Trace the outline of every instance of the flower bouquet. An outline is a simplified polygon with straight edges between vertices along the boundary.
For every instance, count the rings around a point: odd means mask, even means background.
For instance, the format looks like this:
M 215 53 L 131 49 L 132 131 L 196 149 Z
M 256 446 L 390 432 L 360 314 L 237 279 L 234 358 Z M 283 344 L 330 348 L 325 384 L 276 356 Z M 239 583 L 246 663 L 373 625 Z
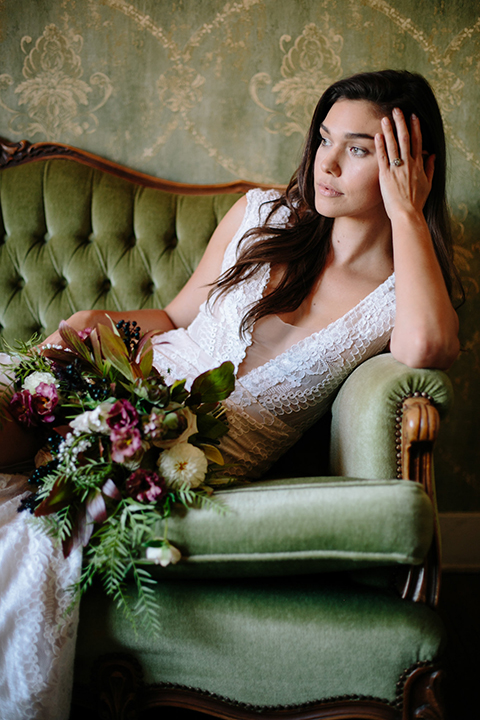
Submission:
M 22 501 L 21 509 L 28 509 L 38 518 L 46 518 L 51 532 L 62 542 L 65 557 L 80 544 L 85 547 L 82 574 L 76 589 L 80 594 L 90 586 L 95 576 L 101 577 L 105 589 L 134 621 L 138 617 L 149 619 L 158 629 L 153 596 L 154 581 L 148 569 L 153 563 L 165 566 L 181 559 L 180 551 L 167 540 L 168 518 L 176 506 L 211 506 L 222 511 L 222 506 L 212 497 L 213 485 L 225 482 L 222 456 L 217 446 L 219 438 L 227 432 L 222 402 L 234 388 L 233 365 L 228 362 L 197 377 L 187 391 L 184 379 L 168 384 L 154 367 L 151 334 L 142 336 L 136 324 L 122 321 L 116 325 L 108 318 L 109 324 L 78 332 L 62 321 L 59 330 L 64 346 L 36 346 L 34 340 L 9 350 L 14 365 L 9 366 L 13 384 L 4 398 L 5 409 L 20 424 L 35 431 L 44 442 L 36 458 L 36 468 L 29 479 L 36 491 Z M 129 596 L 128 577 L 133 577 L 136 597 Z

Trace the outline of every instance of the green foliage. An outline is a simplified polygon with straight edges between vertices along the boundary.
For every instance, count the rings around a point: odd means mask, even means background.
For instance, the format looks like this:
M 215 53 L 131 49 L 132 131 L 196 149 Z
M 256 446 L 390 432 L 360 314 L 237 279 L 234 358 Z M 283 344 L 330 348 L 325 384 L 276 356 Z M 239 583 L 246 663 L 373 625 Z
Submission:
M 65 555 L 82 544 L 85 548 L 82 574 L 75 588 L 75 597 L 80 597 L 98 576 L 104 589 L 136 626 L 143 622 L 152 633 L 161 629 L 155 603 L 154 580 L 149 571 L 152 562 L 166 564 L 180 560 L 180 552 L 169 543 L 167 536 L 168 517 L 193 506 L 225 512 L 224 508 L 212 494 L 211 485 L 224 480 L 217 471 L 224 462 L 217 441 L 227 430 L 221 403 L 233 389 L 233 364 L 226 363 L 199 376 L 188 391 L 185 380 L 176 380 L 169 386 L 153 366 L 153 354 L 150 337 L 139 338 L 139 326 L 121 321 L 116 327 L 111 321 L 86 333 L 79 333 L 62 321 L 59 330 L 65 348 L 56 346 L 39 349 L 36 338 L 10 351 L 16 361 L 14 386 L 16 396 L 8 406 L 20 422 L 34 426 L 36 432 L 45 432 L 46 464 L 33 472 L 32 480 L 41 484 L 28 505 L 61 544 Z M 178 481 L 177 470 L 160 469 L 160 454 L 177 445 L 170 462 L 178 463 L 189 482 Z M 29 375 L 40 370 L 50 374 L 47 382 L 24 384 Z M 50 402 L 45 413 L 40 412 Z

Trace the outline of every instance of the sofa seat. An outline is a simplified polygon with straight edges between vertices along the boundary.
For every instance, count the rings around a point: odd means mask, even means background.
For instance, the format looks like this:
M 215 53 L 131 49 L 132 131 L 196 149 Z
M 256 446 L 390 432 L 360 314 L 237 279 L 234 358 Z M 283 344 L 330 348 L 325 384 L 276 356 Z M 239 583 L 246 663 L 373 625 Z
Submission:
M 419 484 L 404 480 L 366 480 L 344 477 L 322 477 L 262 481 L 217 492 L 216 499 L 224 510 L 222 514 L 211 509 L 194 509 L 168 519 L 168 539 L 182 551 L 182 561 L 164 568 L 154 566 L 153 574 L 160 579 L 167 576 L 202 577 L 262 576 L 352 569 L 382 565 L 422 563 L 431 543 L 433 534 L 433 512 L 431 502 Z
M 154 642 L 150 632 L 137 632 L 100 590 L 93 588 L 82 601 L 75 670 L 78 697 L 85 701 L 82 689 L 98 676 L 97 658 L 114 653 L 132 655 L 144 670 L 144 683 L 194 689 L 236 704 L 254 706 L 248 709 L 303 705 L 340 697 L 347 699 L 372 698 L 398 708 L 403 696 L 403 678 L 408 677 L 408 671 L 428 664 L 439 655 L 443 634 L 441 623 L 437 615 L 425 605 L 402 600 L 392 591 L 358 585 L 340 573 L 286 578 L 216 579 L 204 580 L 170 579 L 158 584 L 155 593 L 163 630 Z

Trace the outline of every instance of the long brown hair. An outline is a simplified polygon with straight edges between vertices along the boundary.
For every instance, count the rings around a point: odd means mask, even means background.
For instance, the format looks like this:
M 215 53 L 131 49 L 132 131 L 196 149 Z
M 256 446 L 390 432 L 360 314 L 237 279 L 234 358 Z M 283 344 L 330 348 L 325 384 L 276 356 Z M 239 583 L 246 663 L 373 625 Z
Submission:
M 443 124 L 437 101 L 429 84 L 423 76 L 405 71 L 384 70 L 379 72 L 362 73 L 336 82 L 325 91 L 317 104 L 305 142 L 302 159 L 284 194 L 270 203 L 270 209 L 264 225 L 249 230 L 241 240 L 241 245 L 248 238 L 257 238 L 256 242 L 247 244 L 241 251 L 236 263 L 219 278 L 209 297 L 216 299 L 241 282 L 255 275 L 265 263 L 286 268 L 278 285 L 253 305 L 244 316 L 239 331 L 243 333 L 262 317 L 271 314 L 295 311 L 310 293 L 324 268 L 330 251 L 333 219 L 322 216 L 315 210 L 314 161 L 321 140 L 320 126 L 333 105 L 341 99 L 369 101 L 378 107 L 379 115 L 392 117 L 394 107 L 401 108 L 408 123 L 413 111 L 420 120 L 424 151 L 435 156 L 435 169 L 430 193 L 423 209 L 447 289 L 451 296 L 456 286 L 463 300 L 463 288 L 453 261 L 452 236 L 446 201 L 446 150 Z M 270 221 L 281 207 L 287 207 L 291 215 L 288 224 L 280 228 Z

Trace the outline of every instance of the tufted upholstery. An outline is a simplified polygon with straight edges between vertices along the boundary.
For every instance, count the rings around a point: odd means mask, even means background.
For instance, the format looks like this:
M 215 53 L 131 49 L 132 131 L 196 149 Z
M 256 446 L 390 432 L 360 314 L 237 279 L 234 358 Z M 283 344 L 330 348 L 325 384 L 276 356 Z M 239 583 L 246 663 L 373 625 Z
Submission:
M 70 160 L 57 159 L 36 162 L 0 172 L 0 331 L 7 341 L 29 338 L 33 332 L 50 333 L 58 327 L 58 322 L 80 309 L 98 308 L 112 310 L 163 307 L 182 287 L 198 263 L 218 222 L 238 198 L 238 194 L 223 194 L 204 196 L 178 195 L 142 186 Z

